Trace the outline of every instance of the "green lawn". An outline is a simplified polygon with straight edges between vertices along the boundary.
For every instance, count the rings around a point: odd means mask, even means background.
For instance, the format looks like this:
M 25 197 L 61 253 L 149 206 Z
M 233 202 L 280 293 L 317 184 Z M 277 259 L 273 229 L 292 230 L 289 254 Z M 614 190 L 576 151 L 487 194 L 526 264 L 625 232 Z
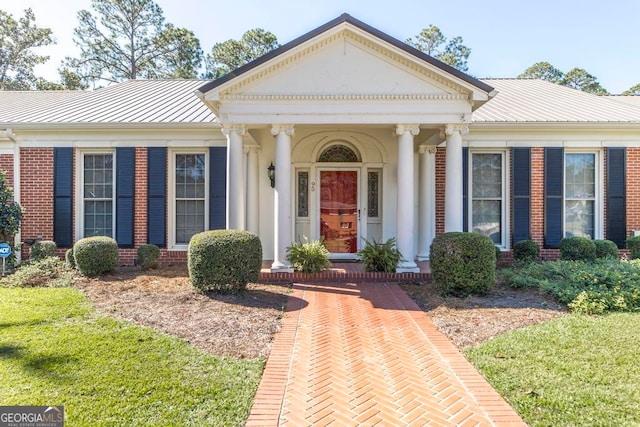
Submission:
M 178 339 L 144 328 L 98 315 L 82 293 L 70 288 L 0 288 L 0 405 L 64 405 L 68 426 L 125 425 L 129 426 L 156 425 L 244 425 L 263 367 L 263 360 L 237 360 L 207 355 Z
M 596 317 L 573 315 L 565 316 L 540 325 L 519 330 L 502 335 L 478 347 L 466 351 L 466 355 L 495 387 L 513 406 L 530 426 L 617 426 L 640 425 L 640 313 L 623 313 Z

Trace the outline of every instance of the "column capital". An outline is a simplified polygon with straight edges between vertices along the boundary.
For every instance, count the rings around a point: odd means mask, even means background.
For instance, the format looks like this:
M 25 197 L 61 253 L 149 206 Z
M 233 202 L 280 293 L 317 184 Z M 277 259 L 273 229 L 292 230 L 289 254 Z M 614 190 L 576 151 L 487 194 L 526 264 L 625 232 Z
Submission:
M 231 124 L 227 125 L 223 125 L 221 130 L 224 135 L 228 137 L 231 133 L 234 133 L 240 136 L 244 136 L 246 131 L 245 125 L 243 124 Z
M 415 136 L 419 134 L 420 130 L 419 124 L 397 124 L 396 127 L 395 131 L 396 135 L 400 136 L 410 131 L 411 135 Z
M 291 136 L 294 134 L 294 124 L 273 124 L 271 130 L 271 135 L 276 136 L 282 132 L 284 132 L 286 135 Z
M 454 135 L 452 134 L 458 131 L 461 135 L 465 135 L 469 133 L 469 129 L 468 125 L 464 124 L 448 124 L 441 130 L 441 134 L 442 134 L 442 130 L 444 130 L 444 134 L 448 136 Z
M 250 152 L 258 153 L 260 152 L 262 147 L 259 145 L 246 145 L 242 147 L 245 154 L 246 154 Z
M 420 145 L 419 148 L 419 153 L 422 154 L 427 153 L 432 154 L 436 154 L 437 152 L 437 147 L 434 145 Z

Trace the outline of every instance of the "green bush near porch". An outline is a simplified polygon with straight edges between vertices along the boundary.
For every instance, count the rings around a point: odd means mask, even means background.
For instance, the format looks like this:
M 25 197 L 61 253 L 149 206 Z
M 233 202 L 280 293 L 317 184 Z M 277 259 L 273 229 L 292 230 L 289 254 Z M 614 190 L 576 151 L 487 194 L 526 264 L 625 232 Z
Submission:
M 484 294 L 495 283 L 496 255 L 495 245 L 490 238 L 476 233 L 452 232 L 441 234 L 433 240 L 430 250 L 431 269 L 434 283 L 442 295 L 465 296 L 472 294 Z
M 76 267 L 80 273 L 86 276 L 98 276 L 104 273 L 115 270 L 118 265 L 119 256 L 117 243 L 113 238 L 102 236 L 95 236 L 78 240 L 73 247 L 73 254 Z
M 295 270 L 307 273 L 316 273 L 327 269 L 331 264 L 329 257 L 329 252 L 321 240 L 309 241 L 305 236 L 305 242 L 295 242 L 286 249 L 287 253 L 287 258 L 292 264 Z
M 262 246 L 258 236 L 247 231 L 239 230 L 212 230 L 195 234 L 191 239 L 188 250 L 188 268 L 191 282 L 195 289 L 201 292 L 212 291 L 223 293 L 232 293 L 244 291 L 248 283 L 257 281 L 262 264 Z

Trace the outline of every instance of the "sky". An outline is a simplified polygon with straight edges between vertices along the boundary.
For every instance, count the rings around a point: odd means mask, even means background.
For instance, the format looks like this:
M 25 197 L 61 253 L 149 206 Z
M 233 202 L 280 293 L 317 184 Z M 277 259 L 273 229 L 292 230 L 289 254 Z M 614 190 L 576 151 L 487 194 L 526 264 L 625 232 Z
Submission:
M 640 1 L 636 0 L 460 0 L 456 1 L 410 0 L 326 0 L 310 2 L 303 0 L 155 0 L 163 10 L 167 22 L 194 31 L 204 51 L 209 52 L 215 43 L 238 38 L 248 29 L 262 28 L 275 34 L 282 45 L 346 12 L 358 19 L 400 40 L 417 35 L 423 27 L 434 24 L 449 38 L 460 36 L 471 50 L 468 73 L 476 77 L 515 77 L 535 62 L 546 61 L 565 72 L 574 67 L 585 68 L 611 93 L 621 93 L 640 82 Z M 19 17 L 27 7 L 35 12 L 37 26 L 52 28 L 57 44 L 38 50 L 40 54 L 50 55 L 49 63 L 36 68 L 36 75 L 58 81 L 57 69 L 65 56 L 74 56 L 78 52 L 73 42 L 73 29 L 78 25 L 77 11 L 90 8 L 91 0 L 0 0 L 0 9 Z

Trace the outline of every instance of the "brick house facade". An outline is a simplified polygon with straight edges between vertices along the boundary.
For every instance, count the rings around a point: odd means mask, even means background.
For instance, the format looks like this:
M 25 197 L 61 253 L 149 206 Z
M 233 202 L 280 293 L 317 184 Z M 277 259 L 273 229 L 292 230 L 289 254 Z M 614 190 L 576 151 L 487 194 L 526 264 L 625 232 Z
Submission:
M 640 103 L 635 97 L 596 96 L 536 80 L 498 79 L 479 80 L 466 75 L 345 14 L 224 77 L 211 82 L 192 80 L 131 81 L 90 92 L 0 92 L 0 164 L 26 213 L 18 239 L 55 240 L 62 251 L 86 235 L 108 234 L 119 242 L 121 264 L 133 264 L 138 246 L 149 242 L 162 247 L 162 262 L 185 262 L 189 236 L 204 229 L 241 228 L 257 233 L 274 271 L 288 271 L 285 248 L 303 236 L 331 241 L 334 259 L 352 259 L 365 239 L 385 240 L 395 236 L 406 259 L 398 271 L 415 272 L 415 259 L 428 259 L 428 246 L 435 235 L 448 231 L 476 231 L 490 236 L 507 258 L 515 241 L 531 238 L 540 245 L 543 258 L 557 258 L 559 240 L 568 234 L 611 239 L 623 248 L 625 239 L 640 227 Z M 272 164 L 275 175 L 273 183 L 267 173 Z

